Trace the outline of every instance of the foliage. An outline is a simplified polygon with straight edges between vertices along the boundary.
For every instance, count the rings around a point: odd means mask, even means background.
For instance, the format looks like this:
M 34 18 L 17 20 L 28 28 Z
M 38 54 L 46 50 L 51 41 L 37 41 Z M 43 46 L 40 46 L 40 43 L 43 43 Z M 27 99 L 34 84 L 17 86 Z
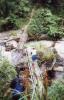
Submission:
M 0 97 L 3 97 L 5 92 L 5 90 L 10 86 L 5 85 L 7 84 L 16 76 L 16 72 L 14 67 L 7 61 L 8 60 L 4 58 L 0 58 Z
M 36 93 L 39 91 L 36 91 L 35 93 L 34 91 L 34 95 L 32 92 L 27 95 L 26 94 L 22 94 L 19 100 L 28 100 L 30 97 L 30 100 L 39 100 L 43 99 L 41 100 L 44 100 L 42 95 L 42 98 L 40 99 L 38 93 Z
M 56 57 L 56 55 L 52 52 L 54 51 L 52 51 L 47 48 L 45 49 L 43 50 L 45 51 L 38 51 L 38 56 L 39 60 L 38 61 L 38 65 L 41 67 L 43 63 L 45 63 L 47 67 L 48 65 L 48 68 L 52 68 L 52 63 L 53 65 L 54 60 Z
M 63 6 L 64 6 L 64 2 L 63 0 L 59 1 L 61 0 L 57 1 L 59 0 L 54 1 L 56 0 L 45 0 L 47 1 L 43 0 L 17 0 L 19 1 L 15 0 L 0 0 L 0 31 L 3 31 L 13 29 L 17 29 L 24 25 L 26 20 L 28 20 L 26 18 L 30 16 L 30 14 L 32 7 L 33 6 L 35 5 L 36 7 L 36 3 L 41 4 L 40 6 L 44 6 L 44 4 L 48 6 L 49 8 L 50 4 L 52 8 L 55 7 L 54 12 L 60 13 L 60 16 L 61 14 L 63 18 L 64 9 Z M 41 9 L 36 10 L 36 12 L 32 21 L 29 28 L 29 33 L 34 33 L 32 34 L 39 33 L 46 33 L 44 34 L 50 33 L 48 34 L 50 38 L 57 37 L 57 38 L 61 38 L 62 34 L 64 30 L 62 27 L 63 27 L 64 27 L 64 24 L 63 26 L 60 24 L 59 26 L 58 24 L 55 19 L 56 18 L 52 18 L 55 17 L 51 12 L 51 7 L 50 9 L 46 8 L 41 8 L 43 9 L 39 8 Z M 23 19 L 26 19 L 24 22 L 23 23 Z M 50 22 L 50 26 L 49 24 Z M 59 30 L 60 28 L 60 32 Z M 58 5 L 60 6 L 57 6 Z M 53 9 L 52 10 L 53 12 Z M 60 36 L 57 36 L 58 35 Z
M 48 86 L 48 93 L 47 91 L 48 95 L 48 100 L 64 100 L 64 81 L 62 80 L 55 80 L 49 88 Z M 27 100 L 27 96 L 25 94 L 23 97 L 19 99 L 19 100 L 23 100 L 21 99 L 24 98 L 24 100 Z M 35 100 L 39 100 L 40 100 L 37 95 L 36 91 L 35 93 L 36 95 L 36 99 Z M 35 99 L 34 98 L 32 99 L 31 97 L 31 100 L 33 100 Z M 43 98 L 41 100 L 45 100 Z M 31 93 L 30 96 L 32 95 Z
M 29 0 L 17 0 L 19 1 L 15 0 L 14 1 L 12 0 L 1 0 L 0 3 L 0 13 L 1 17 L 7 17 L 11 14 L 17 14 L 19 17 L 19 14 L 22 14 L 23 17 L 23 14 L 27 13 L 28 14 L 30 10 L 30 4 L 29 6 L 30 2 Z
M 31 5 L 29 0 L 21 0 L 19 4 L 18 9 L 17 8 L 15 13 L 20 17 L 24 17 L 23 18 L 27 16 L 29 13 L 31 9 Z
M 45 8 L 41 7 L 42 8 L 37 9 L 37 11 L 35 11 L 35 13 L 31 22 L 28 28 L 28 33 L 30 37 L 33 33 L 33 35 L 35 34 L 39 35 L 37 34 L 47 34 L 50 38 L 54 39 L 55 38 L 61 38 L 63 35 L 64 30 L 62 28 L 61 19 L 63 18 L 56 16 L 58 15 L 54 15 L 49 8 Z M 60 25 L 59 23 L 60 21 Z
M 55 55 L 52 51 L 49 51 L 45 52 L 45 53 L 42 58 L 42 61 L 53 61 L 54 57 L 55 59 Z
M 21 26 L 19 25 L 20 23 L 18 25 L 17 20 L 18 20 L 17 16 L 16 16 L 13 14 L 8 17 L 4 19 L 1 19 L 0 26 L 0 31 L 4 31 L 13 29 L 17 29 Z
M 48 92 L 48 100 L 64 100 L 64 84 L 60 81 L 56 81 L 51 85 L 53 86 L 49 87 Z
M 23 22 L 19 19 L 26 19 L 25 22 L 27 19 L 27 17 L 29 17 L 32 5 L 31 7 L 31 5 L 30 0 L 17 0 L 19 1 L 15 0 L 14 1 L 12 0 L 0 0 L 0 31 L 3 31 L 12 29 L 16 29 L 20 28 L 22 23 L 20 22 Z

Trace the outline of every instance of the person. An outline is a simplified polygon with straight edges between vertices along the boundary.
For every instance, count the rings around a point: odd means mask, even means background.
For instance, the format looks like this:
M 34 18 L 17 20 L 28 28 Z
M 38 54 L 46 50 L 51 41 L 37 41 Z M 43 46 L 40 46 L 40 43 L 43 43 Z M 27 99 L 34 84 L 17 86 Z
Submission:
M 32 55 L 32 61 L 34 61 L 38 59 L 38 56 L 36 55 Z
M 19 100 L 21 95 L 21 93 L 23 93 L 25 89 L 23 85 L 23 80 L 21 79 L 17 76 L 15 79 L 13 79 L 10 85 L 10 86 L 12 90 L 12 100 Z
M 32 52 L 31 53 L 32 57 L 32 61 L 34 61 L 38 59 L 37 52 L 35 48 L 32 48 Z

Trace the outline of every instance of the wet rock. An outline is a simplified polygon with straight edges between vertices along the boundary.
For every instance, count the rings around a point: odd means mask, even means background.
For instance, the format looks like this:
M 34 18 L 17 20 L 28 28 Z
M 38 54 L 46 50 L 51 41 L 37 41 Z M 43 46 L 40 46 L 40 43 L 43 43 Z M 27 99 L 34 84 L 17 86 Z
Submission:
M 14 50 L 6 51 L 6 48 L 2 46 L 0 46 L 1 56 L 2 56 L 10 62 L 11 64 L 16 65 L 20 63 L 21 63 L 21 59 L 23 59 L 23 56 L 22 51 Z M 24 60 L 25 60 L 25 59 L 24 58 Z
M 33 48 L 35 44 L 35 46 L 38 45 L 44 46 L 48 48 L 52 47 L 52 46 L 54 42 L 52 41 L 43 40 L 41 41 L 32 41 L 28 43 L 27 42 L 27 46 L 32 46 Z
M 28 36 L 28 41 L 33 41 L 38 40 L 36 41 L 43 40 L 49 40 L 47 34 L 41 34 L 43 35 L 40 34 L 36 35 L 36 33 L 34 37 L 34 35 L 29 36 L 31 35 Z
M 64 67 L 60 66 L 56 67 L 55 66 L 54 71 L 64 72 L 62 71 L 64 71 Z
M 48 38 L 47 34 L 42 34 L 39 38 L 39 40 L 48 40 Z
M 12 55 L 11 57 L 12 51 L 6 51 L 5 48 L 6 47 L 0 46 L 0 51 L 2 52 L 0 52 L 2 57 L 6 59 L 12 64 Z
M 18 45 L 16 41 L 12 40 L 8 42 L 6 42 L 6 51 L 9 51 L 14 49 L 17 48 L 17 44 Z
M 55 47 L 54 47 L 57 52 L 57 53 L 60 57 L 64 59 L 64 41 L 58 41 L 55 43 Z
M 64 75 L 64 72 L 58 71 L 56 71 L 55 74 L 55 79 L 63 79 Z
M 60 57 L 57 55 L 55 66 L 64 66 L 64 59 Z
M 21 59 L 23 59 L 23 55 L 22 51 L 18 50 L 13 50 L 12 55 L 11 53 L 12 59 L 12 61 L 14 65 L 16 65 L 20 63 L 21 63 Z
M 21 38 L 17 38 L 14 40 L 18 43 L 20 39 Z

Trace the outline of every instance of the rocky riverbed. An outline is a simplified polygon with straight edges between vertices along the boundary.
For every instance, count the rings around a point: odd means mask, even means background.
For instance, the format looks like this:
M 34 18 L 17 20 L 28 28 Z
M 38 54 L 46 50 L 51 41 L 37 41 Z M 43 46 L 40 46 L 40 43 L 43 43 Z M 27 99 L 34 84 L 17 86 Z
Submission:
M 56 76 L 59 77 L 57 76 L 61 77 L 58 75 L 61 75 L 58 73 L 62 73 L 62 75 L 60 76 L 64 76 L 64 39 L 57 41 L 51 41 L 47 40 L 35 41 L 27 42 L 27 38 L 28 38 L 27 34 L 22 32 L 23 31 L 20 30 L 16 31 L 11 31 L 3 33 L 0 33 L 0 47 L 1 55 L 8 59 L 10 63 L 11 63 L 15 66 L 26 61 L 27 63 L 27 57 L 25 55 L 24 49 L 22 48 L 27 47 L 33 47 L 39 45 L 43 47 L 49 48 L 49 49 L 57 51 L 55 52 L 57 56 L 57 58 L 56 63 L 54 69 L 56 72 Z M 11 34 L 14 33 L 16 34 Z

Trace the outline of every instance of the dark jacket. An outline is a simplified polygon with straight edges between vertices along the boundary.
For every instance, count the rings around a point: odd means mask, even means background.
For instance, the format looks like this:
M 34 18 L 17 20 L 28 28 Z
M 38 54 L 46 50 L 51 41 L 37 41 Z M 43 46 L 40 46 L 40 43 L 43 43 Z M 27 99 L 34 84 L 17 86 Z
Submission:
M 25 89 L 23 85 L 24 84 L 20 84 L 20 80 L 17 76 L 17 78 L 13 79 L 10 86 L 12 89 L 12 95 L 16 95 L 21 93 L 22 91 L 23 93 Z

